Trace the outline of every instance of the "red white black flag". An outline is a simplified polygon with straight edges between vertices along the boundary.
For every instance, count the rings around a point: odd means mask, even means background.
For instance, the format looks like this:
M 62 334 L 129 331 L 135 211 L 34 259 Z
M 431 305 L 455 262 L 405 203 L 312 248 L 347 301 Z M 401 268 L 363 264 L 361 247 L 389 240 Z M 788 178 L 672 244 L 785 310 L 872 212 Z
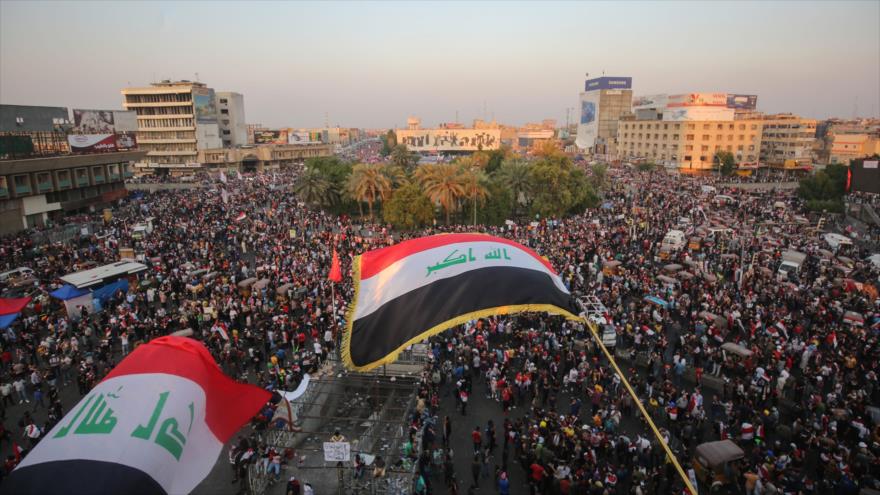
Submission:
M 349 368 L 365 371 L 394 361 L 401 350 L 430 336 L 471 320 L 492 315 L 532 311 L 548 312 L 579 320 L 571 295 L 548 261 L 527 247 L 506 239 L 480 234 L 450 234 L 419 238 L 381 249 L 368 252 L 356 258 L 354 264 L 355 298 L 350 308 L 343 343 L 343 359 Z
M 202 344 L 192 339 L 167 336 L 138 347 L 64 417 L 23 460 L 3 483 L 1 493 L 19 494 L 116 493 L 185 494 L 195 488 L 210 472 L 227 440 L 269 400 L 270 393 L 257 387 L 238 383 L 224 375 Z

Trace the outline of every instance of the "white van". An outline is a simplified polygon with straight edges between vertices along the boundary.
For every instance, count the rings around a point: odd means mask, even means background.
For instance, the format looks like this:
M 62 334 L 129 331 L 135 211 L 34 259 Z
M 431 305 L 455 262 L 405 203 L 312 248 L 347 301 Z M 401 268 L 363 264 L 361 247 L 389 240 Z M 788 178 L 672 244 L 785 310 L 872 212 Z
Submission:
M 5 283 L 19 279 L 24 278 L 35 278 L 32 269 L 27 267 L 20 267 L 6 272 L 0 273 L 0 283 Z
M 687 242 L 685 232 L 678 230 L 670 230 L 664 237 L 661 243 L 661 250 L 676 251 L 683 249 Z

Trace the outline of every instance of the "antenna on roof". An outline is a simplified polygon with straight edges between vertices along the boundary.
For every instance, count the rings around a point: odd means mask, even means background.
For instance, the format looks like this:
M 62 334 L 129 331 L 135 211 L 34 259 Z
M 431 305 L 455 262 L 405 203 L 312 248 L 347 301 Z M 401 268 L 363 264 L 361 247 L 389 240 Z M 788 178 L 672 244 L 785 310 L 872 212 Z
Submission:
M 199 82 L 199 74 L 197 71 L 195 74 L 195 82 Z

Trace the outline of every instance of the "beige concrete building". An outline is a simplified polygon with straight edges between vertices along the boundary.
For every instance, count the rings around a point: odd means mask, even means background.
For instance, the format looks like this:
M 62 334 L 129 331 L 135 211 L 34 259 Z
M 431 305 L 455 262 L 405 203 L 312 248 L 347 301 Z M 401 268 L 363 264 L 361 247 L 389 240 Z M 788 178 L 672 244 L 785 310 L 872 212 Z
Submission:
M 220 134 L 214 90 L 199 82 L 166 80 L 144 87 L 123 89 L 121 93 L 124 99 L 123 108 L 137 112 L 137 140 L 140 149 L 148 152 L 145 160 L 135 165 L 140 172 L 154 172 L 162 169 L 178 172 L 200 168 L 197 156 L 200 149 L 220 148 L 223 144 Z
M 760 151 L 760 161 L 771 166 L 782 165 L 791 159 L 799 165 L 810 165 L 813 161 L 813 150 L 816 139 L 816 129 L 817 121 L 813 119 L 806 119 L 790 114 L 764 115 L 761 146 Z
M 642 159 L 672 168 L 678 168 L 685 171 L 712 170 L 714 154 L 722 150 L 732 152 L 738 164 L 758 162 L 762 138 L 763 120 L 687 121 L 637 120 L 632 119 L 619 121 L 617 156 L 621 160 L 634 159 Z
M 832 138 L 829 161 L 830 164 L 839 164 L 848 165 L 850 160 L 872 156 L 876 154 L 880 154 L 880 134 L 858 133 L 860 134 L 834 134 Z
M 231 171 L 252 172 L 262 172 L 268 170 L 275 170 L 305 161 L 307 158 L 327 156 L 333 156 L 333 145 L 320 143 L 302 145 L 265 145 L 237 148 L 219 148 L 200 150 L 198 154 L 198 160 L 208 170 L 222 169 Z

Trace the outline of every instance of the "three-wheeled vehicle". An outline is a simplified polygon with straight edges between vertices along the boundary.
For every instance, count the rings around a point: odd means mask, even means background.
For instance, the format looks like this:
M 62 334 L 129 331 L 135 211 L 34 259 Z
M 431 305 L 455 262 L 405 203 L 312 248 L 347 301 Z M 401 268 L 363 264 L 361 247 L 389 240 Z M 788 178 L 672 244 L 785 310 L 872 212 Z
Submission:
M 730 440 L 722 440 L 700 444 L 696 448 L 693 460 L 694 470 L 699 481 L 710 488 L 711 493 L 720 492 L 724 486 L 735 481 L 729 478 L 730 465 L 744 457 L 744 452 L 737 444 Z

